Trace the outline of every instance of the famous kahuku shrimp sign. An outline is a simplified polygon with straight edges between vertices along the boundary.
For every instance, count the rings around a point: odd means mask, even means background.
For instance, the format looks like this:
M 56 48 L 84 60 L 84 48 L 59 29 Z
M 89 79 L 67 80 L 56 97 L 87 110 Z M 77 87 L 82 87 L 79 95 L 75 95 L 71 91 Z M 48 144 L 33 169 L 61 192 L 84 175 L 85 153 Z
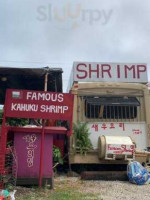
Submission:
M 51 119 L 60 120 L 70 120 L 72 119 L 73 99 L 74 98 L 72 94 L 60 93 L 54 92 L 34 91 L 26 90 L 8 89 L 6 94 L 5 111 L 5 116 L 10 117 L 31 118 Z

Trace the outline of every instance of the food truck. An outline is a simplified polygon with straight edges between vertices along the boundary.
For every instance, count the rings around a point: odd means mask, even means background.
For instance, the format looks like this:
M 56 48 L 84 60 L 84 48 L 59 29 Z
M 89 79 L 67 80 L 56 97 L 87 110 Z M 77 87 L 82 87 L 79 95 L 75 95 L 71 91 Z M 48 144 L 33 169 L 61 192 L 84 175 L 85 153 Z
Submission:
M 69 86 L 69 90 L 74 96 L 74 101 L 73 120 L 74 124 L 86 124 L 89 132 L 89 139 L 93 147 L 87 150 L 86 154 L 82 154 L 77 145 L 77 140 L 75 132 L 74 131 L 70 138 L 69 153 L 69 161 L 71 165 L 76 164 L 125 164 L 132 160 L 136 160 L 144 164 L 149 161 L 150 133 L 150 97 L 148 89 L 145 84 L 148 82 L 147 73 L 147 65 L 144 63 L 110 63 L 88 62 L 74 62 L 71 74 Z

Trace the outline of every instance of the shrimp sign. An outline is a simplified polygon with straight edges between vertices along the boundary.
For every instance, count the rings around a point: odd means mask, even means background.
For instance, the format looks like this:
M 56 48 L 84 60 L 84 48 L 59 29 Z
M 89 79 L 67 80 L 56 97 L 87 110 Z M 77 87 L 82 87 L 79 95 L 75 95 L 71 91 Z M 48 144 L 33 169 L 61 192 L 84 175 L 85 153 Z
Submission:
M 70 120 L 72 119 L 73 99 L 73 95 L 71 94 L 60 93 L 52 92 L 36 91 L 22 90 L 8 89 L 6 94 L 5 111 L 5 115 L 8 117 L 32 118 L 50 119 L 61 120 L 61 119 L 66 120 Z
M 95 82 L 99 81 L 104 82 L 143 82 L 145 83 L 148 82 L 147 71 L 147 65 L 144 63 L 109 63 L 89 62 L 74 62 L 73 67 L 73 72 L 74 78 L 73 76 L 73 81 L 86 82 Z

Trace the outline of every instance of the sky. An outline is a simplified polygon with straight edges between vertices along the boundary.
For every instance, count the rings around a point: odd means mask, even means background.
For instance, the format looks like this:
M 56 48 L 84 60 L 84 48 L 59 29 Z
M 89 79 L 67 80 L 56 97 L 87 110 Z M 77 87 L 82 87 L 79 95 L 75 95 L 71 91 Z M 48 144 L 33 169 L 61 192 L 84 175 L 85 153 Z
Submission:
M 45 67 L 45 66 L 62 68 L 64 72 L 63 75 L 63 80 L 64 92 L 66 90 L 71 69 L 74 61 L 104 62 L 143 63 L 147 63 L 149 75 L 150 73 L 150 69 L 149 65 L 150 61 L 149 47 L 150 41 L 150 0 L 104 0 L 106 1 L 98 0 L 36 0 L 1 0 L 0 5 L 0 66 L 19 67 Z

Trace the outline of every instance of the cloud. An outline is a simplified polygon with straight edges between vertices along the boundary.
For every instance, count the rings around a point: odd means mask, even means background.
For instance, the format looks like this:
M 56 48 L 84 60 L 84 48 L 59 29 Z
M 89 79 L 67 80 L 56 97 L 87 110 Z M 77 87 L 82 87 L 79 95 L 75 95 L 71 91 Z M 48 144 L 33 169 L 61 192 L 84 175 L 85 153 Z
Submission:
M 66 88 L 68 78 L 72 65 L 73 61 L 124 62 L 140 62 L 149 63 L 150 25 L 150 4 L 149 0 L 145 0 L 144 3 L 139 0 L 128 0 L 124 1 L 113 0 L 115 1 L 108 0 L 104 1 L 100 0 L 85 1 L 77 0 L 56 0 L 44 1 L 40 0 L 34 1 L 28 0 L 24 1 L 14 0 L 15 1 L 8 0 L 6 1 L 2 0 L 0 10 L 0 22 L 1 26 L 0 31 L 0 44 L 1 48 L 0 53 L 0 64 L 7 66 L 42 66 L 49 65 L 53 67 L 62 67 L 64 71 L 64 87 Z

